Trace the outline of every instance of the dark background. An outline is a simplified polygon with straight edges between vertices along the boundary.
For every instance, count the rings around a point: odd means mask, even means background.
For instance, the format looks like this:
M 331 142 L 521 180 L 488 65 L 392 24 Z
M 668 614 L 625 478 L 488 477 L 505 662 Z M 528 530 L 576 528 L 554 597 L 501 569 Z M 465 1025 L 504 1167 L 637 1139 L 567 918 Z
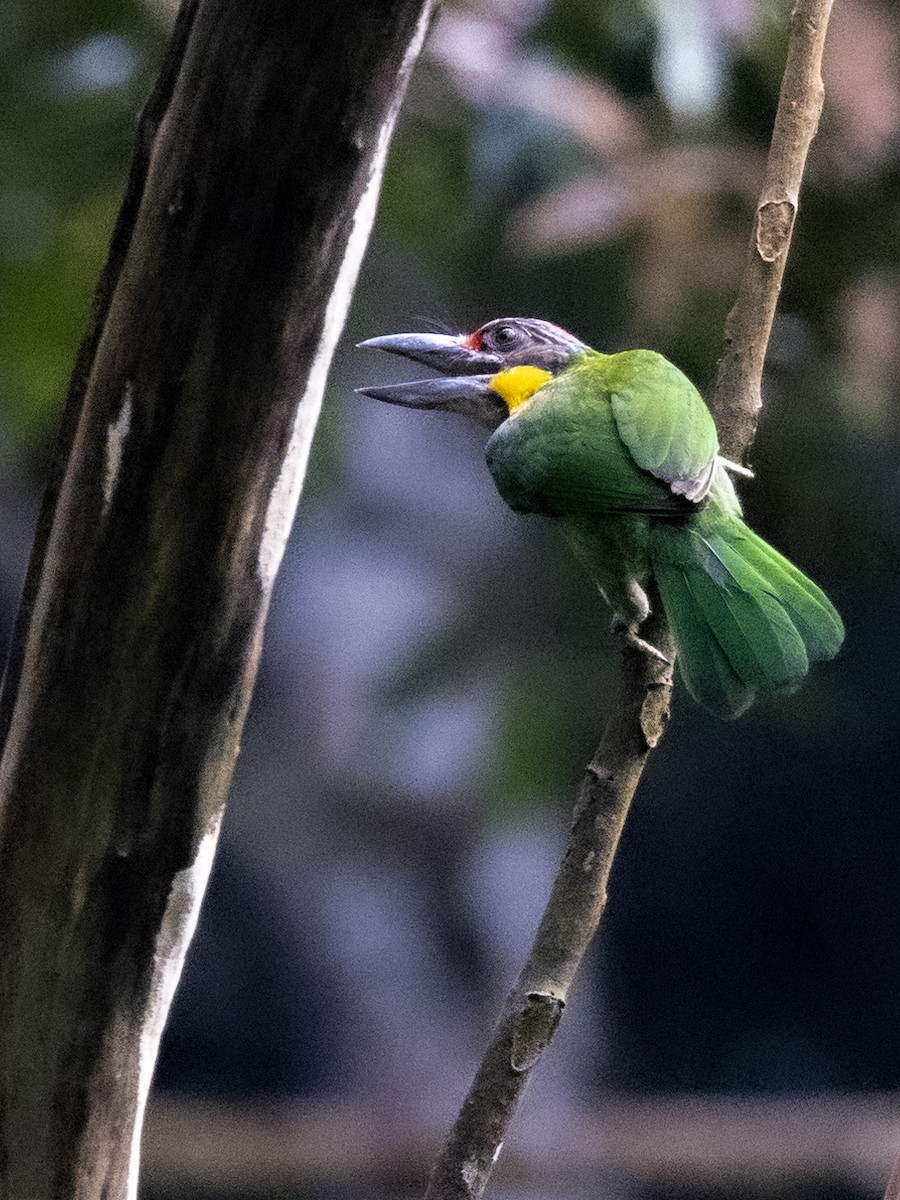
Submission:
M 332 375 L 296 528 L 276 589 L 260 676 L 211 888 L 161 1055 L 158 1087 L 239 1104 L 272 1097 L 351 1102 L 436 1138 L 457 1105 L 546 898 L 577 781 L 608 710 L 608 615 L 551 530 L 505 511 L 483 466 L 480 431 L 451 418 L 388 409 L 354 395 L 353 387 L 409 377 L 409 367 L 351 347 L 364 336 L 431 327 L 468 330 L 499 314 L 545 316 L 605 350 L 643 344 L 665 352 L 708 392 L 741 265 L 782 71 L 788 4 L 730 0 L 519 0 L 448 4 L 418 70 L 393 148 L 378 224 Z M 625 833 L 602 934 L 518 1124 L 514 1144 L 539 1155 L 599 1102 L 619 1093 L 845 1093 L 900 1087 L 897 737 L 900 251 L 900 14 L 893 3 L 837 0 L 826 53 L 826 111 L 814 146 L 771 348 L 753 482 L 741 488 L 751 523 L 825 587 L 846 618 L 847 646 L 795 696 L 762 703 L 732 725 L 705 715 L 679 688 L 671 729 L 648 769 Z M 9 631 L 65 386 L 120 197 L 136 113 L 152 82 L 169 17 L 163 1 L 72 0 L 53 6 L 6 0 L 0 91 L 0 607 Z M 504 1186 L 501 1197 L 657 1196 L 649 1185 L 612 1179 Z M 408 1194 L 361 1181 L 303 1186 L 290 1193 L 317 1197 Z M 876 1196 L 866 1183 L 830 1196 Z

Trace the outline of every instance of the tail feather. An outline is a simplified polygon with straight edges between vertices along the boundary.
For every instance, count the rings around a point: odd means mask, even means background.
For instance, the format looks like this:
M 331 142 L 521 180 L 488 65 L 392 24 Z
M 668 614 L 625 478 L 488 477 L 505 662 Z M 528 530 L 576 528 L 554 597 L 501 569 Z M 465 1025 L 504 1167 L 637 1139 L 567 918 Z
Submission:
M 823 591 L 784 556 L 745 526 L 740 525 L 736 539 L 739 548 L 737 552 L 745 562 L 752 566 L 769 588 L 776 587 L 778 591 L 777 597 L 788 612 L 804 640 L 810 662 L 829 660 L 836 655 L 844 639 L 844 627 L 841 618 Z M 721 536 L 718 540 L 727 546 Z
M 654 527 L 650 546 L 651 560 L 663 604 L 676 641 L 681 673 L 690 692 L 700 704 L 723 717 L 735 717 L 745 710 L 759 692 L 794 690 L 806 675 L 811 661 L 833 658 L 840 647 L 844 630 L 839 616 L 821 589 L 739 520 L 725 515 L 712 506 L 688 525 L 661 524 Z
M 737 676 L 717 640 L 709 635 L 707 627 L 696 618 L 694 595 L 690 583 L 691 572 L 675 563 L 663 561 L 656 568 L 656 577 L 666 613 L 677 643 L 679 669 L 689 692 L 702 706 L 719 715 L 733 717 L 740 715 L 753 701 L 755 692 Z
M 810 668 L 803 638 L 778 600 L 764 590 L 745 591 L 722 585 L 700 571 L 692 573 L 691 583 L 700 611 L 739 678 L 754 687 L 781 686 L 803 678 Z

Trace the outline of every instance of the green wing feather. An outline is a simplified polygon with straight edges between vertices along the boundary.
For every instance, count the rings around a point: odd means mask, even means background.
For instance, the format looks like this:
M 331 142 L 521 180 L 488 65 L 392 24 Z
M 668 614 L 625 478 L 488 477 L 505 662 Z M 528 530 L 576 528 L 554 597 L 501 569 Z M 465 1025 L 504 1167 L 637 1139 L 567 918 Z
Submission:
M 680 370 L 662 356 L 652 351 L 636 350 L 609 356 L 604 365 L 605 382 L 611 393 L 611 406 L 619 435 L 637 465 L 667 484 L 673 492 L 696 502 L 705 498 L 710 490 L 716 463 L 718 444 L 714 421 L 697 389 Z
M 514 510 L 554 516 L 601 516 L 628 513 L 670 515 L 692 511 L 707 492 L 714 471 L 717 445 L 714 424 L 700 397 L 687 379 L 661 356 L 644 350 L 607 356 L 590 350 L 548 383 L 495 432 L 486 447 L 487 464 L 503 498 Z

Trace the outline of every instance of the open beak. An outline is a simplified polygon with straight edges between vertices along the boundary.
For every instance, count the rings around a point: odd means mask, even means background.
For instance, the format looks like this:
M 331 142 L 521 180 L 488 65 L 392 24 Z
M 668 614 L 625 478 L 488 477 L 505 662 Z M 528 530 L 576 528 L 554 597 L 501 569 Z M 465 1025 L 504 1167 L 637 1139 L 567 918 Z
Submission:
M 356 347 L 378 349 L 410 359 L 434 369 L 446 375 L 492 374 L 498 372 L 503 365 L 499 356 L 485 352 L 472 350 L 465 345 L 465 335 L 458 337 L 442 334 L 413 333 L 375 337 L 359 343 Z
M 408 383 L 356 389 L 358 393 L 385 402 L 412 408 L 460 413 L 494 430 L 507 418 L 508 412 L 504 400 L 490 388 L 491 378 L 503 368 L 499 356 L 467 348 L 464 338 L 447 335 L 422 333 L 380 336 L 360 343 L 357 348 L 375 348 L 405 357 L 441 372 L 441 376 Z

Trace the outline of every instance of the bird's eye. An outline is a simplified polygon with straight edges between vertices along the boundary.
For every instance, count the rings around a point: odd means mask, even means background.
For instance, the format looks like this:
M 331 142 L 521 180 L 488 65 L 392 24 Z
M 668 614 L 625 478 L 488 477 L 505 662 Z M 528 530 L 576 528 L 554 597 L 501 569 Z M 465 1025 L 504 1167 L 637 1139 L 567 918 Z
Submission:
M 515 326 L 509 325 L 502 325 L 491 331 L 490 336 L 490 340 L 498 351 L 508 351 L 518 345 L 521 339 L 521 333 Z

